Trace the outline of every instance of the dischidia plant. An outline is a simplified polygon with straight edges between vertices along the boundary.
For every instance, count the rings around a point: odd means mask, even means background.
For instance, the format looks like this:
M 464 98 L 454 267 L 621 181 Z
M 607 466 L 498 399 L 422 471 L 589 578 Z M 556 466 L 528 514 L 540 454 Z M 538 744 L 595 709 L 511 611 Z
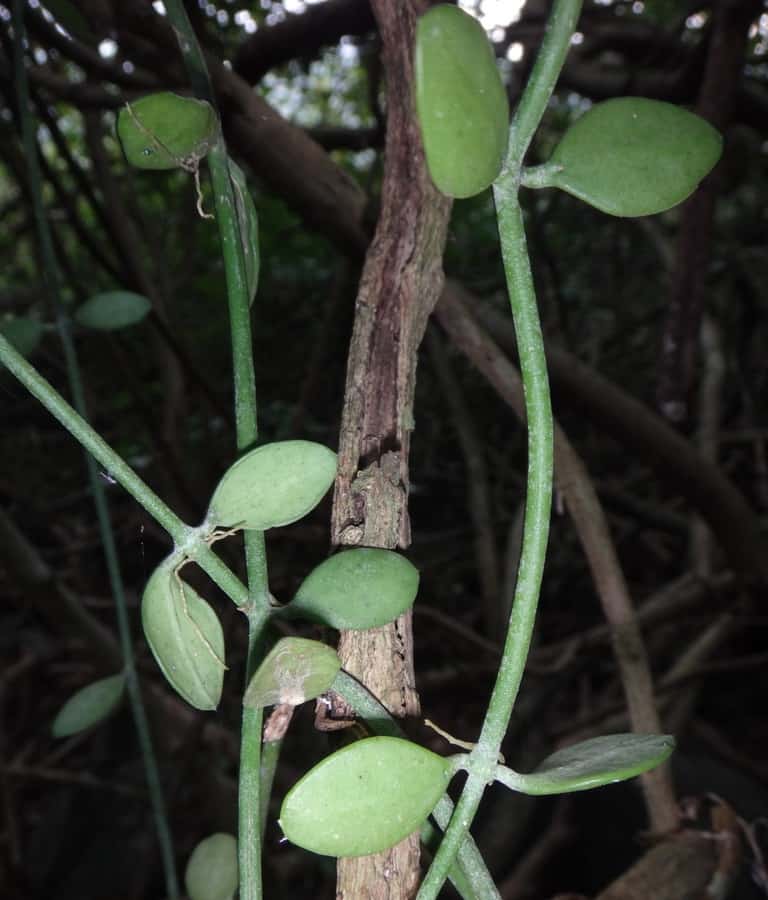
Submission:
M 435 898 L 448 877 L 464 898 L 499 896 L 468 832 L 486 787 L 495 782 L 530 795 L 561 794 L 630 778 L 663 763 L 675 747 L 670 735 L 618 734 L 595 738 L 555 752 L 530 773 L 519 772 L 501 762 L 500 750 L 519 688 L 531 638 L 547 543 L 552 489 L 553 428 L 545 358 L 518 196 L 520 188 L 558 188 L 615 217 L 658 213 L 684 200 L 716 163 L 722 150 L 720 136 L 708 123 L 680 108 L 641 98 L 621 98 L 594 105 L 564 133 L 547 163 L 528 169 L 523 161 L 562 67 L 580 10 L 580 0 L 557 0 L 535 66 L 510 123 L 506 94 L 487 35 L 475 19 L 451 4 L 434 6 L 418 21 L 415 46 L 416 104 L 428 168 L 437 188 L 450 197 L 471 197 L 492 186 L 525 392 L 529 455 L 523 543 L 515 595 L 497 678 L 478 739 L 469 751 L 443 757 L 404 738 L 379 702 L 343 670 L 334 649 L 316 641 L 293 637 L 270 643 L 268 624 L 284 616 L 342 629 L 365 629 L 387 624 L 413 605 L 419 574 L 406 558 L 389 550 L 360 547 L 336 553 L 307 575 L 290 603 L 278 607 L 268 587 L 264 532 L 306 516 L 326 494 L 336 476 L 336 454 L 320 444 L 295 439 L 258 446 L 249 309 L 257 290 L 259 262 L 257 214 L 240 168 L 227 155 L 203 59 L 180 0 L 166 0 L 167 15 L 179 38 L 196 100 L 165 92 L 144 97 L 120 110 L 116 130 L 128 162 L 145 169 L 183 168 L 195 177 L 200 215 L 216 217 L 225 264 L 235 375 L 238 459 L 221 478 L 200 526 L 184 524 L 24 358 L 39 336 L 31 324 L 19 322 L 8 340 L 0 335 L 1 361 L 74 435 L 104 470 L 139 502 L 171 536 L 174 549 L 150 577 L 142 598 L 142 625 L 153 655 L 171 686 L 194 708 L 213 711 L 220 701 L 226 668 L 224 639 L 216 611 L 183 579 L 186 564 L 197 563 L 245 614 L 250 632 L 241 744 L 238 837 L 215 833 L 200 843 L 189 860 L 185 883 L 191 900 L 261 897 L 260 855 L 268 790 L 276 761 L 271 753 L 262 759 L 262 709 L 274 705 L 295 706 L 333 689 L 367 722 L 371 734 L 326 757 L 293 786 L 283 800 L 278 820 L 286 839 L 313 852 L 334 857 L 368 855 L 392 846 L 417 829 L 434 845 L 434 821 L 443 835 L 417 897 Z M 53 724 L 55 735 L 70 735 L 108 716 L 135 675 L 128 651 L 125 671 L 87 686 L 70 699 Z M 130 325 L 147 314 L 148 302 L 138 295 L 121 292 L 95 296 L 76 312 L 83 327 L 111 329 Z M 212 549 L 212 544 L 243 531 L 248 585 L 244 585 Z M 206 160 L 213 184 L 213 211 L 204 209 L 198 173 Z M 453 776 L 463 771 L 467 777 L 455 808 L 445 792 Z M 17 47 L 22 45 L 21 3 L 16 3 Z M 179 896 L 174 877 L 168 877 L 168 896 Z

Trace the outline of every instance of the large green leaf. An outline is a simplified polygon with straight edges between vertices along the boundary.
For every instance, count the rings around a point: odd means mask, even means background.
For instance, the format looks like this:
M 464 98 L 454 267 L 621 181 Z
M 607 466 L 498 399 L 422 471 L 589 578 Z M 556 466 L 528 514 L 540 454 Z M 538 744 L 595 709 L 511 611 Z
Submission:
M 155 570 L 146 587 L 142 599 L 142 623 L 145 635 L 156 661 L 168 681 L 185 700 L 197 709 L 211 710 L 216 708 L 220 700 L 223 684 L 225 648 L 222 629 L 215 611 L 192 588 L 181 580 L 175 571 L 176 559 L 172 556 Z
M 286 795 L 281 808 L 279 824 L 290 841 L 316 853 L 339 857 L 368 855 L 389 848 L 420 827 L 446 789 L 453 770 L 449 761 L 414 743 L 393 737 L 374 737 L 359 741 L 329 756 L 308 772 Z
M 336 454 L 322 445 L 307 441 L 296 440 L 271 443 L 252 450 L 232 465 L 219 482 L 211 500 L 206 522 L 216 526 L 263 530 L 292 523 L 307 514 L 318 504 L 333 482 L 336 471 Z
M 491 44 L 479 21 L 455 6 L 446 4 L 433 7 L 417 21 L 415 67 L 416 105 L 428 167 L 435 185 L 446 195 L 459 198 L 472 196 L 487 188 L 500 172 L 506 151 L 508 136 L 508 103 Z
M 111 291 L 95 295 L 83 303 L 76 311 L 74 316 L 77 322 L 87 328 L 106 331 L 117 330 L 128 327 L 141 321 L 148 315 L 151 309 L 151 302 L 142 295 L 128 291 Z
M 675 748 L 675 741 L 671 735 L 640 734 L 627 733 L 603 736 L 584 741 L 558 751 L 548 757 L 530 774 L 520 774 L 500 766 L 498 780 L 513 789 L 531 795 L 549 795 L 584 790 L 628 779 L 654 768 L 666 760 Z
M 127 161 L 138 168 L 149 169 L 169 169 L 179 167 L 182 163 L 194 165 L 196 161 L 205 156 L 217 138 L 218 126 L 216 116 L 212 107 L 205 101 L 180 96 L 170 92 L 161 92 L 149 95 L 128 104 L 120 110 L 117 120 L 117 134 Z
M 381 626 L 392 621 L 412 606 L 418 589 L 419 571 L 402 555 L 388 550 L 372 548 L 354 548 L 336 554 L 323 562 L 310 573 L 300 586 L 295 597 L 286 609 L 292 615 L 297 615 L 326 624 L 337 629 L 367 629 Z
M 568 129 L 552 154 L 551 161 L 562 168 L 551 177 L 550 185 L 561 188 L 604 212 L 618 216 L 642 216 L 661 212 L 685 200 L 715 165 L 721 155 L 722 141 L 720 134 L 705 120 L 677 106 L 645 98 L 627 97 L 614 99 L 595 105 Z
M 192 852 L 185 871 L 185 884 L 189 900 L 232 900 L 237 889 L 239 880 L 237 842 L 233 835 L 225 833 L 216 833 L 200 841 Z
M 121 673 L 116 675 L 100 679 L 80 689 L 67 701 L 56 716 L 52 725 L 52 733 L 55 738 L 62 738 L 78 733 L 107 718 L 121 701 L 125 684 L 125 676 Z
M 260 259 L 258 217 L 254 203 L 248 187 L 245 175 L 240 167 L 233 160 L 228 159 L 229 172 L 235 200 L 236 211 L 245 266 L 249 303 L 253 302 L 257 291 L 260 266 Z
M 323 693 L 329 688 L 341 667 L 340 659 L 332 648 L 320 642 L 296 637 L 287 637 L 278 641 L 262 662 L 253 676 L 244 695 L 243 704 L 248 707 L 262 707 L 280 704 L 298 705 Z

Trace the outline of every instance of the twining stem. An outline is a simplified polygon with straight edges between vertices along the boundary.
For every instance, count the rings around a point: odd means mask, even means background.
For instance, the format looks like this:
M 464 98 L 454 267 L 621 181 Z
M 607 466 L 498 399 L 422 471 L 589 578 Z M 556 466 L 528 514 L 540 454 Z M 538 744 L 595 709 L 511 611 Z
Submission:
M 244 607 L 248 601 L 247 588 L 205 542 L 200 528 L 195 528 L 182 521 L 115 451 L 106 442 L 71 405 L 67 403 L 42 375 L 17 352 L 0 333 L 0 361 L 55 418 L 71 433 L 108 475 L 121 485 L 171 536 L 176 549 L 182 550 L 188 558 L 194 560 L 238 606 Z
M 379 735 L 404 738 L 405 734 L 387 709 L 369 692 L 367 688 L 342 669 L 329 689 L 341 695 L 352 710 L 364 720 L 374 734 Z M 459 886 L 467 881 L 472 887 L 471 897 L 475 900 L 501 900 L 485 863 L 471 835 L 467 835 L 457 855 L 458 865 L 464 878 L 455 879 L 455 866 L 449 870 L 449 876 L 465 900 L 470 900 Z M 444 830 L 448 827 L 454 807 L 447 792 L 439 801 L 432 814 L 439 827 Z
M 234 376 L 237 449 L 242 451 L 251 446 L 258 437 L 256 396 L 250 316 L 250 301 L 243 243 L 247 236 L 241 233 L 223 137 L 219 134 L 218 140 L 208 155 L 216 212 L 226 276 Z M 260 788 L 262 710 L 243 707 L 239 785 L 239 836 L 240 900 L 259 900 L 262 896 L 261 871 L 261 805 Z M 246 531 L 245 546 L 249 601 L 247 609 L 249 635 L 246 671 L 246 686 L 256 666 L 263 628 L 270 606 L 264 532 Z M 181 0 L 165 0 L 168 19 L 175 32 L 195 93 L 215 108 L 216 104 L 204 56 Z
M 89 483 L 96 510 L 97 518 L 116 614 L 126 688 L 143 764 L 155 825 L 163 868 L 166 891 L 170 900 L 177 900 L 179 892 L 172 839 L 160 777 L 135 662 L 131 629 L 124 587 L 106 495 L 93 458 L 86 452 L 85 460 Z M 14 33 L 14 71 L 19 118 L 27 168 L 29 187 L 42 262 L 43 275 L 49 297 L 55 311 L 59 334 L 62 342 L 70 388 L 76 408 L 85 417 L 87 413 L 80 368 L 70 329 L 70 322 L 60 298 L 58 267 L 49 226 L 43 206 L 35 126 L 31 110 L 26 68 L 24 62 L 24 2 L 16 0 L 13 11 Z
M 528 425 L 528 473 L 522 549 L 512 610 L 499 670 L 478 742 L 469 757 L 468 776 L 443 840 L 417 895 L 418 900 L 435 900 L 459 849 L 463 844 L 487 784 L 493 783 L 498 756 L 521 682 L 535 620 L 548 539 L 553 477 L 553 423 L 545 354 L 524 229 L 523 216 L 518 197 L 524 156 L 549 100 L 568 50 L 581 6 L 581 0 L 556 0 L 537 61 L 510 126 L 510 141 L 504 169 L 493 187 L 503 261 L 518 345 Z

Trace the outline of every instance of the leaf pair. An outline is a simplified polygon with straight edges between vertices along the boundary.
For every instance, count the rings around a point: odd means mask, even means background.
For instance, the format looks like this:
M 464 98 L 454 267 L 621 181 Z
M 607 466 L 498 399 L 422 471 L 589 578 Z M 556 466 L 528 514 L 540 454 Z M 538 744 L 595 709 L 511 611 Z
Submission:
M 553 153 L 549 166 L 550 176 L 534 186 L 559 188 L 614 216 L 643 216 L 664 211 L 686 199 L 719 159 L 722 147 L 721 135 L 704 120 L 676 106 L 653 100 L 623 97 L 595 105 L 568 129 Z M 417 109 L 427 162 L 432 179 L 442 193 L 458 198 L 474 196 L 489 186 L 501 173 L 507 146 L 508 103 L 490 42 L 478 21 L 454 5 L 436 5 L 417 22 L 415 68 Z
M 424 822 L 448 786 L 449 781 L 466 757 L 444 758 L 420 746 L 396 737 L 373 737 L 356 742 L 321 761 L 290 789 L 282 804 L 279 822 L 288 840 L 318 854 L 340 857 L 366 855 L 389 848 L 417 829 Z M 499 766 L 497 779 L 514 790 L 535 795 L 556 794 L 582 790 L 634 777 L 664 762 L 674 749 L 674 738 L 666 735 L 619 734 L 592 739 L 559 751 L 544 760 L 532 774 L 524 775 Z

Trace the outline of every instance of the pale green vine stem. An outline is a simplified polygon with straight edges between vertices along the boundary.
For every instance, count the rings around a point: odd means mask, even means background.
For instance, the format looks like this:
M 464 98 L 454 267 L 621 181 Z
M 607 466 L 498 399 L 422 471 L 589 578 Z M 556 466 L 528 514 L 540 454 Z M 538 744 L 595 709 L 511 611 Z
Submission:
M 86 453 L 85 460 L 89 483 L 93 497 L 111 590 L 114 599 L 126 690 L 139 746 L 156 830 L 168 899 L 175 900 L 180 896 L 175 863 L 173 843 L 161 781 L 135 663 L 133 642 L 124 585 L 106 495 L 93 458 Z M 13 10 L 14 36 L 14 74 L 19 118 L 44 279 L 56 317 L 59 335 L 62 343 L 71 393 L 76 407 L 84 417 L 87 413 L 80 367 L 70 329 L 70 322 L 62 303 L 59 288 L 59 272 L 50 229 L 43 205 L 34 117 L 31 111 L 28 80 L 24 59 L 25 30 L 23 17 L 25 8 L 22 0 L 16 0 Z
M 495 779 L 498 756 L 521 682 L 535 620 L 548 539 L 553 477 L 553 423 L 545 354 L 518 193 L 524 156 L 549 100 L 568 50 L 581 7 L 581 0 L 556 0 L 539 55 L 510 127 L 509 148 L 504 170 L 493 186 L 503 261 L 518 345 L 528 425 L 528 470 L 523 542 L 514 600 L 500 667 L 477 745 L 469 757 L 468 777 L 443 840 L 417 895 L 418 900 L 435 900 L 458 851 L 463 844 L 487 785 Z
M 0 334 L 0 361 L 55 418 L 66 428 L 103 468 L 105 472 L 123 487 L 171 536 L 176 549 L 183 551 L 189 559 L 193 559 L 238 606 L 244 607 L 248 601 L 247 589 L 237 577 L 205 543 L 202 531 L 183 522 L 113 449 L 104 440 L 61 396 L 40 373 L 19 354 L 4 337 Z
M 234 375 L 237 446 L 241 451 L 251 446 L 258 437 L 256 396 L 250 316 L 250 305 L 242 240 L 223 137 L 219 134 L 218 140 L 208 155 L 216 212 L 226 276 Z M 243 707 L 239 777 L 239 900 L 259 900 L 262 896 L 261 863 L 261 791 L 261 750 L 262 710 Z M 249 597 L 248 612 L 248 655 L 246 669 L 246 686 L 256 668 L 263 628 L 270 609 L 264 532 L 245 531 L 245 547 Z M 195 93 L 215 108 L 216 104 L 204 56 L 181 0 L 166 0 L 166 11 L 177 38 Z

